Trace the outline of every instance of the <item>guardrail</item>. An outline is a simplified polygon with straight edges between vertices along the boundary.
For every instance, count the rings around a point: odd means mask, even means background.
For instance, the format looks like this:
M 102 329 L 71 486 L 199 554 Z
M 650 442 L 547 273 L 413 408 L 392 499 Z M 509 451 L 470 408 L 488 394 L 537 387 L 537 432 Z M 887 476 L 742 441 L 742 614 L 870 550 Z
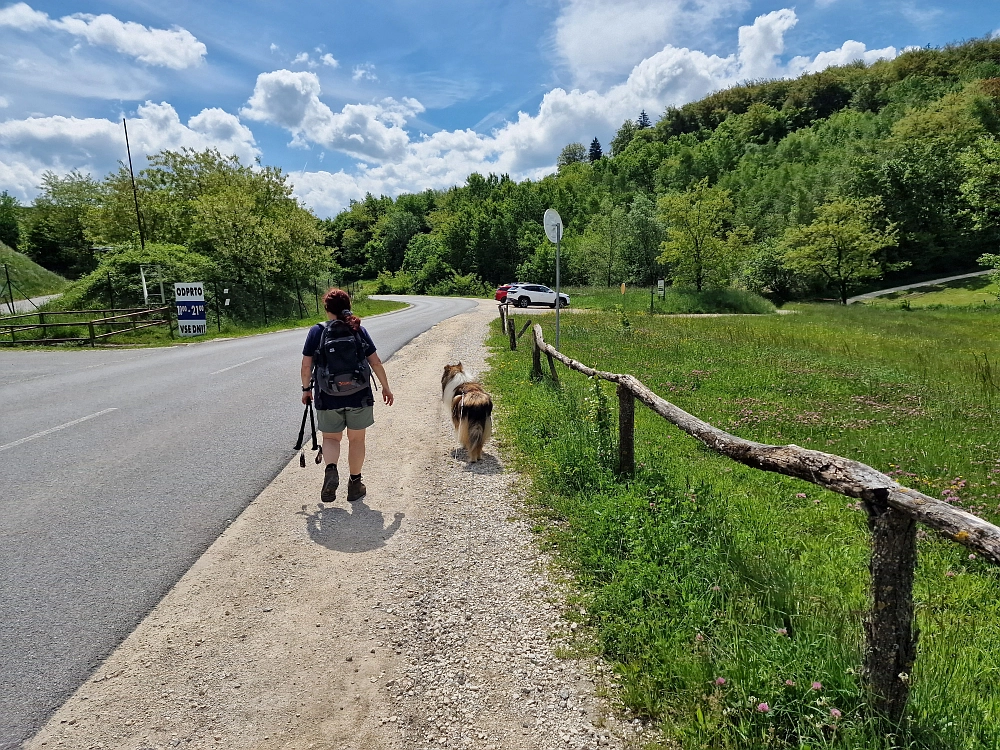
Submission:
M 42 345 L 64 343 L 89 343 L 93 348 L 99 342 L 124 333 L 157 326 L 167 326 L 173 337 L 173 325 L 170 305 L 156 308 L 138 308 L 35 312 L 0 318 L 0 345 Z M 78 329 L 87 326 L 88 336 L 47 336 L 49 331 Z M 17 336 L 31 331 L 41 331 L 41 337 L 19 337 Z M 57 319 L 68 316 L 85 319 L 61 321 Z M 37 319 L 37 322 L 28 322 L 28 319 Z
M 902 718 L 909 695 L 910 677 L 915 662 L 917 639 L 912 591 L 917 556 L 916 527 L 917 521 L 1000 565 L 1000 528 L 964 510 L 904 486 L 866 464 L 835 455 L 791 445 L 768 445 L 742 439 L 699 419 L 659 396 L 632 375 L 598 371 L 562 354 L 544 340 L 541 325 L 534 324 L 533 378 L 543 379 L 541 355 L 546 354 L 551 376 L 558 384 L 555 360 L 586 376 L 616 383 L 619 406 L 619 436 L 618 473 L 624 480 L 634 474 L 634 415 L 636 399 L 711 449 L 735 461 L 754 468 L 798 478 L 860 501 L 867 513 L 872 542 L 870 563 L 872 607 L 865 621 L 865 660 L 862 674 L 877 712 L 897 723 Z M 513 320 L 501 313 L 502 323 L 514 349 L 515 336 Z

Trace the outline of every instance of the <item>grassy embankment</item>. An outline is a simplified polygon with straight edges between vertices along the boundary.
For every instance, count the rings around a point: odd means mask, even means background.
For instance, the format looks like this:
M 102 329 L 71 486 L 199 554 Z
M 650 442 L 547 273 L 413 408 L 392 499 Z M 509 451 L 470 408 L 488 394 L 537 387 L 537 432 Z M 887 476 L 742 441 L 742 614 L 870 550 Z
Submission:
M 9 266 L 9 272 L 14 288 L 13 296 L 15 300 L 58 293 L 64 290 L 69 283 L 66 279 L 40 266 L 24 255 L 13 250 L 4 244 L 0 242 L 0 266 L 5 264 Z M 0 267 L 0 296 L 6 301 L 6 279 Z
M 166 327 L 160 326 L 144 329 L 134 332 L 128 331 L 105 340 L 105 344 L 116 346 L 166 346 L 181 343 L 192 343 L 214 339 L 254 335 L 289 329 L 309 326 L 326 319 L 325 314 L 308 311 L 305 318 L 293 317 L 269 320 L 267 324 L 235 321 L 223 316 L 220 329 L 211 305 L 208 314 L 208 329 L 206 335 L 188 338 L 178 337 L 176 333 L 172 339 Z M 400 302 L 370 299 L 362 296 L 354 299 L 353 310 L 361 319 L 403 308 L 405 304 Z M 88 336 L 88 330 L 86 325 L 50 329 L 49 337 Z M 43 306 L 43 310 L 53 309 L 53 306 Z M 28 333 L 20 333 L 21 337 L 27 338 Z M 77 346 L 80 344 L 70 344 L 64 346 Z M 5 320 L 0 316 L 0 324 Z
M 530 381 L 530 346 L 509 353 L 503 337 L 495 333 L 489 385 L 499 403 L 498 431 L 533 481 L 532 499 L 544 538 L 576 576 L 585 617 L 603 655 L 617 665 L 622 700 L 631 713 L 659 721 L 663 748 L 918 748 L 981 750 L 1000 748 L 1000 601 L 996 596 L 1000 571 L 970 557 L 963 547 L 921 532 L 916 586 L 919 650 L 906 726 L 898 735 L 881 731 L 865 719 L 865 698 L 859 684 L 863 614 L 868 606 L 868 536 L 864 513 L 850 500 L 807 483 L 743 467 L 709 451 L 640 405 L 636 413 L 637 477 L 626 485 L 613 478 L 616 398 L 607 383 L 602 388 L 561 367 L 562 388 Z M 699 417 L 751 440 L 808 446 L 857 459 L 996 522 L 1000 519 L 1000 315 L 995 311 L 895 311 L 801 305 L 799 315 L 686 319 L 583 313 L 563 318 L 562 341 L 565 353 L 600 369 L 632 373 L 660 394 Z M 542 324 L 552 341 L 552 319 Z
M 894 293 L 875 298 L 865 304 L 875 307 L 909 308 L 948 307 L 1000 307 L 1000 284 L 986 275 L 941 284 L 931 285 Z
M 658 314 L 736 313 L 747 314 L 765 314 L 774 313 L 776 308 L 771 302 L 754 294 L 734 289 L 715 289 L 698 292 L 667 287 L 662 299 L 654 291 L 653 310 Z M 626 312 L 650 312 L 650 287 L 626 286 L 626 293 L 622 295 L 619 287 L 568 287 L 561 290 L 570 296 L 571 306 L 583 309 L 614 310 L 619 306 Z

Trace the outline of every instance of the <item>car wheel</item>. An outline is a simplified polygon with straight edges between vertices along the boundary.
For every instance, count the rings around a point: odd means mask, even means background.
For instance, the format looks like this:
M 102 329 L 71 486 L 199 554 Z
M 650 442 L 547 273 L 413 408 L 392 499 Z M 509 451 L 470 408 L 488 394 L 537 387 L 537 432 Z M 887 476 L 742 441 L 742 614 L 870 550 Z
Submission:
M 522 296 L 518 298 L 517 303 L 518 308 L 527 308 L 530 303 L 530 298 Z
M 556 307 L 556 303 L 554 302 L 549 305 L 550 308 L 555 309 Z

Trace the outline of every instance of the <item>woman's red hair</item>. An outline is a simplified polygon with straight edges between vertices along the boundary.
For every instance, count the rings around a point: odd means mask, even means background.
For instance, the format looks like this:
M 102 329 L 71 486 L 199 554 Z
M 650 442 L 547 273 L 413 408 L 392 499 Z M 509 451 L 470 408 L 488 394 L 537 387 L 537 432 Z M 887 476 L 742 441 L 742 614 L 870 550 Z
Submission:
M 349 325 L 353 331 L 357 332 L 360 328 L 361 324 L 361 319 L 350 312 L 351 300 L 349 294 L 344 290 L 337 288 L 332 288 L 324 295 L 323 300 L 325 309 L 336 317 Z

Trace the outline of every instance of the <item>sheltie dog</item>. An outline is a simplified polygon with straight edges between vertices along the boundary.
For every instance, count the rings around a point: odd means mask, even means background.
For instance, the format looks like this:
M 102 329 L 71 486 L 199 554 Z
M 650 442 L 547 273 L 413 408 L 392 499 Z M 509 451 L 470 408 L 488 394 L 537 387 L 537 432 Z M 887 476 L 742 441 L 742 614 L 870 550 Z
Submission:
M 490 439 L 492 432 L 492 422 L 491 417 L 493 405 L 490 395 L 485 391 L 480 383 L 474 381 L 471 375 L 466 373 L 461 362 L 454 365 L 445 365 L 442 380 L 442 398 L 445 405 L 450 406 L 453 425 L 460 444 L 466 449 L 470 462 L 476 462 L 481 459 L 485 443 Z

